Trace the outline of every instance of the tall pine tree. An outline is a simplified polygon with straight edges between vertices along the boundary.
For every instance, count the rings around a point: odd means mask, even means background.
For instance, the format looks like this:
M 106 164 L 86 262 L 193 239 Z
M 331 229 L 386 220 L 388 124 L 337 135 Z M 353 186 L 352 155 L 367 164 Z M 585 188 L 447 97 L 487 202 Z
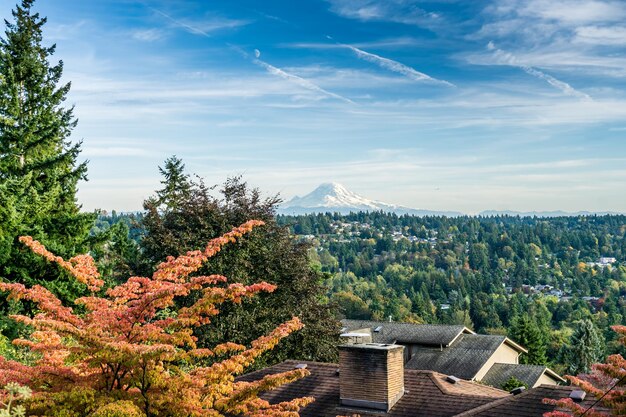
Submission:
M 76 200 L 77 182 L 86 179 L 86 162 L 77 163 L 81 143 L 71 143 L 69 137 L 77 122 L 73 114 L 73 108 L 63 106 L 71 84 L 61 84 L 63 63 L 50 64 L 50 59 L 55 51 L 55 45 L 43 46 L 42 28 L 47 20 L 32 11 L 33 0 L 23 0 L 12 12 L 13 22 L 5 20 L 6 28 L 4 36 L 0 40 L 0 279 L 32 285 L 37 283 L 43 284 L 65 300 L 71 300 L 81 289 L 60 272 L 50 268 L 23 249 L 16 241 L 19 235 L 31 235 L 63 257 L 69 257 L 85 251 L 90 227 L 94 220 L 94 215 L 81 213 Z
M 524 364 L 543 365 L 547 365 L 546 350 L 546 342 L 541 330 L 536 321 L 531 318 L 528 314 L 524 314 L 516 317 L 512 320 L 509 336 L 528 350 L 528 354 L 522 354 L 520 358 L 520 363 Z
M 560 361 L 566 365 L 566 372 L 570 375 L 575 376 L 582 373 L 589 373 L 591 369 L 591 364 L 603 362 L 605 354 L 605 346 L 604 339 L 600 331 L 596 327 L 591 320 L 585 319 L 578 322 L 570 339 L 569 344 L 563 346 L 559 353 Z

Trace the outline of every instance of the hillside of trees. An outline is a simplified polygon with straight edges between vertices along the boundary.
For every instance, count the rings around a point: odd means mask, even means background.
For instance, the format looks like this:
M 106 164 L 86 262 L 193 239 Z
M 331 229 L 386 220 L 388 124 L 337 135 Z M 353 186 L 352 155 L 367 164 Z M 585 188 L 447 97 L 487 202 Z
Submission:
M 626 216 L 589 216 L 550 218 L 490 217 L 462 217 L 456 218 L 400 216 L 382 213 L 356 213 L 347 216 L 324 214 L 278 217 L 278 222 L 290 228 L 294 235 L 313 244 L 315 249 L 310 252 L 312 262 L 329 275 L 327 283 L 329 293 L 347 318 L 464 324 L 479 332 L 507 334 L 517 340 L 526 339 L 529 331 L 536 333 L 531 351 L 539 350 L 539 362 L 550 363 L 565 371 L 566 357 L 584 320 L 600 331 L 602 340 L 608 340 L 606 351 L 598 345 L 599 356 L 619 350 L 609 326 L 626 324 Z

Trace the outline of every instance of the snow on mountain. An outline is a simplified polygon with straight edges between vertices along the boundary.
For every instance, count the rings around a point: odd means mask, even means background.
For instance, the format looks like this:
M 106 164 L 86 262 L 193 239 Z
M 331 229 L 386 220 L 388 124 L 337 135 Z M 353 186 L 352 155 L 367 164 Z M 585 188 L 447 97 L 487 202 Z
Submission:
M 352 212 L 367 211 L 377 211 L 392 212 L 398 214 L 409 214 L 425 216 L 430 215 L 434 215 L 458 216 L 462 213 L 452 212 L 441 212 L 426 210 L 420 210 L 386 203 L 368 199 L 349 190 L 342 185 L 337 183 L 323 183 L 310 193 L 302 197 L 296 196 L 289 201 L 282 204 L 278 211 L 281 214 L 296 214 L 334 212 L 345 214 Z

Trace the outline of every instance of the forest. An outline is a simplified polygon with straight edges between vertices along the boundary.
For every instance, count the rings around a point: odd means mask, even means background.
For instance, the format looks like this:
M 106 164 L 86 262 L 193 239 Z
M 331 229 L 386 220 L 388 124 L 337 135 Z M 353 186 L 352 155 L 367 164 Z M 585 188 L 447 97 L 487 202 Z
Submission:
M 417 217 L 375 212 L 342 216 L 328 213 L 297 216 L 278 216 L 278 223 L 290 228 L 293 234 L 312 245 L 311 259 L 327 276 L 326 283 L 331 299 L 338 304 L 346 317 L 431 323 L 463 324 L 479 332 L 508 335 L 521 342 L 528 338 L 520 330 L 530 325 L 538 330 L 536 339 L 530 347 L 539 350 L 538 363 L 549 363 L 561 371 L 565 371 L 568 348 L 576 343 L 572 338 L 583 321 L 601 333 L 599 340 L 608 340 L 606 351 L 600 347 L 601 355 L 619 350 L 609 326 L 624 324 L 626 319 L 626 266 L 623 262 L 626 251 L 626 216 L 588 216 L 551 218 L 499 216 L 493 217 Z

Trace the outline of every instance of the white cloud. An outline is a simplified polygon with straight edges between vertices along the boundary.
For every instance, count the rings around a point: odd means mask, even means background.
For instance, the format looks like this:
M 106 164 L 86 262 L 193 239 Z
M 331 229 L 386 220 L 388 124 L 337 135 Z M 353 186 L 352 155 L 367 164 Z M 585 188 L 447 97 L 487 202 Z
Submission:
M 149 29 L 144 29 L 136 30 L 132 32 L 132 37 L 137 40 L 147 42 L 152 42 L 163 39 L 165 37 L 165 33 L 162 29 L 153 28 Z
M 547 20 L 554 20 L 564 25 L 573 26 L 590 23 L 622 21 L 626 16 L 626 4 L 622 1 L 590 0 L 531 0 L 522 2 L 521 6 L 518 10 L 520 14 L 528 16 L 537 17 Z
M 448 86 L 454 86 L 453 84 L 447 81 L 434 78 L 426 74 L 416 70 L 399 62 L 371 53 L 362 50 L 353 46 L 345 44 L 340 44 L 354 52 L 358 58 L 375 64 L 381 67 L 403 75 L 415 81 L 442 84 Z
M 493 42 L 489 42 L 487 46 L 488 50 L 493 51 L 494 63 L 501 65 L 507 65 L 517 67 L 523 70 L 528 74 L 543 80 L 552 86 L 562 91 L 564 94 L 588 100 L 592 98 L 587 94 L 576 90 L 567 83 L 557 79 L 552 76 L 521 62 L 512 54 L 496 48 Z
M 233 19 L 215 16 L 197 20 L 179 19 L 158 9 L 150 7 L 155 13 L 164 18 L 174 25 L 184 29 L 190 33 L 207 37 L 211 37 L 210 32 L 226 29 L 231 29 L 246 25 L 251 22 L 247 20 Z
M 405 0 L 327 0 L 330 4 L 330 10 L 342 17 L 364 21 L 387 21 L 405 24 L 424 26 L 431 26 L 439 22 L 440 16 L 436 13 L 427 11 L 418 6 L 419 1 Z
M 281 78 L 294 83 L 303 88 L 315 92 L 320 93 L 325 96 L 343 101 L 350 104 L 355 104 L 352 100 L 335 93 L 328 91 L 308 80 L 293 74 L 287 72 L 283 70 L 257 58 L 254 58 L 252 62 L 261 67 L 267 70 L 270 74 L 275 75 Z M 257 50 L 255 50 L 255 56 L 256 54 Z
M 583 26 L 575 29 L 576 36 L 575 34 L 574 42 L 579 43 L 602 46 L 606 45 L 617 46 L 626 45 L 626 27 L 622 26 L 611 26 L 607 27 L 589 26 Z

